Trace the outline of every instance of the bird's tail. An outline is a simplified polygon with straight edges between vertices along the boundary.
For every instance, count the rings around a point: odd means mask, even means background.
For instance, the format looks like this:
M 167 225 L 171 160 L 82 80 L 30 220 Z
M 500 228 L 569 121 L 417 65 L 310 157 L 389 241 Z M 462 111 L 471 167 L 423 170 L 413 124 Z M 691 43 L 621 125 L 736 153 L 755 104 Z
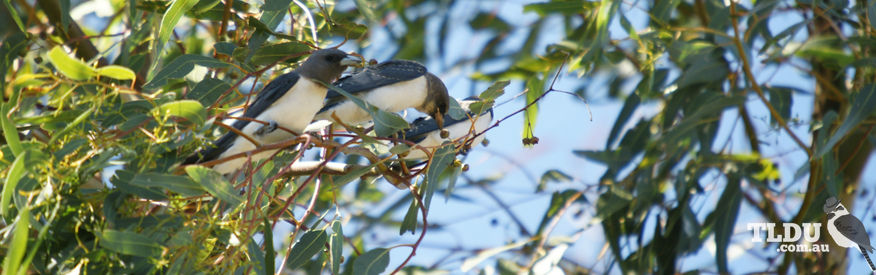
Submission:
M 863 255 L 872 271 L 876 271 L 876 268 L 868 255 L 867 251 L 862 247 L 860 245 L 858 246 L 860 251 Z

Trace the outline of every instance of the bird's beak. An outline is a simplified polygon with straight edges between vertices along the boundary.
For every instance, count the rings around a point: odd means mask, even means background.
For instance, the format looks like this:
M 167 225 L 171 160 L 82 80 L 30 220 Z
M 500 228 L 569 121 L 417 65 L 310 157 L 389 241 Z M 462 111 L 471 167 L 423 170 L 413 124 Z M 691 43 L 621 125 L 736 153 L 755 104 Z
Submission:
M 439 129 L 443 129 L 444 127 L 444 122 L 443 118 L 444 116 L 442 113 L 438 112 L 436 112 L 434 116 L 434 120 L 435 120 Z
M 341 60 L 340 64 L 344 66 L 349 66 L 362 67 L 363 60 L 357 56 L 352 55 L 348 55 L 343 59 Z

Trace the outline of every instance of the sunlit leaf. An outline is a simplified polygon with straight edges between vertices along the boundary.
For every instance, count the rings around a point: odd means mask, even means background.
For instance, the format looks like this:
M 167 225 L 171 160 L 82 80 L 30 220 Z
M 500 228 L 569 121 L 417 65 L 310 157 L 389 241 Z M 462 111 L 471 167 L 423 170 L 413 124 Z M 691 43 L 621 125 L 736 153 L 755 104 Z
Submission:
M 18 154 L 8 171 L 2 188 L 2 196 L 0 196 L 0 216 L 5 217 L 9 212 L 9 208 L 11 200 L 20 180 L 25 175 L 25 160 L 28 155 L 26 151 L 24 153 Z
M 172 34 L 173 30 L 183 15 L 185 13 L 191 9 L 199 0 L 174 0 L 164 14 L 161 21 L 158 36 L 158 48 L 162 47 L 168 40 Z
M 213 58 L 199 55 L 187 54 L 178 57 L 167 64 L 153 76 L 151 80 L 144 85 L 144 89 L 156 89 L 166 84 L 169 79 L 181 78 L 185 76 L 194 69 L 194 65 L 199 65 L 212 68 L 218 68 L 230 66 L 229 64 Z
M 16 220 L 14 230 L 12 233 L 11 240 L 7 245 L 6 254 L 3 263 L 3 270 L 8 272 L 4 272 L 4 274 L 23 274 L 27 272 L 15 272 L 18 271 L 26 271 L 30 268 L 27 266 L 21 266 L 21 261 L 24 256 L 27 249 L 28 240 L 30 239 L 29 232 L 31 217 L 30 209 L 26 208 L 19 209 L 19 214 Z
M 200 102 L 193 100 L 180 100 L 166 103 L 154 109 L 150 112 L 158 118 L 170 116 L 183 118 L 198 125 L 202 124 L 206 119 L 206 111 Z
M 96 69 L 96 76 L 104 76 L 120 80 L 133 80 L 136 78 L 136 74 L 130 69 L 126 67 L 115 65 L 109 65 Z
M 580 0 L 573 0 L 569 1 L 552 1 L 545 3 L 537 3 L 524 5 L 523 12 L 535 12 L 541 16 L 545 16 L 552 13 L 569 14 L 575 14 L 584 13 L 600 4 L 599 3 L 590 1 Z
M 48 54 L 49 59 L 54 66 L 64 75 L 73 80 L 87 80 L 95 75 L 94 69 L 80 60 L 70 56 L 63 50 L 61 46 L 55 46 Z

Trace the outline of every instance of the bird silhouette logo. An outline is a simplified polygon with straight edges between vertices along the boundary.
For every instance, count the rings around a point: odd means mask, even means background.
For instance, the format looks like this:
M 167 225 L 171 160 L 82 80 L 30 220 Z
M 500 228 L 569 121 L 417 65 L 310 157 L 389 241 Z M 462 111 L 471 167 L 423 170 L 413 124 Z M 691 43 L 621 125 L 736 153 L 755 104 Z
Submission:
M 837 245 L 847 248 L 852 248 L 856 247 L 863 255 L 872 271 L 876 271 L 876 268 L 867 253 L 875 251 L 870 242 L 869 236 L 862 222 L 857 218 L 850 214 L 847 208 L 842 205 L 836 197 L 829 197 L 826 201 L 823 209 L 827 216 L 828 222 L 827 226 L 828 232 Z

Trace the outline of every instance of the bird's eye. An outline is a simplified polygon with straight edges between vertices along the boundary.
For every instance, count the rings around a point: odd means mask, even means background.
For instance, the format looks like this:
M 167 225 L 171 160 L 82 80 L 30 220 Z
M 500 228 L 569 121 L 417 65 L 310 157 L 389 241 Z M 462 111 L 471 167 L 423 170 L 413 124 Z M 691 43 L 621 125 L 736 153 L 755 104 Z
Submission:
M 840 210 L 844 210 L 843 206 L 838 206 L 837 210 L 842 211 Z
M 336 55 L 327 55 L 325 58 L 326 61 L 331 62 L 337 62 L 341 60 L 341 57 Z

